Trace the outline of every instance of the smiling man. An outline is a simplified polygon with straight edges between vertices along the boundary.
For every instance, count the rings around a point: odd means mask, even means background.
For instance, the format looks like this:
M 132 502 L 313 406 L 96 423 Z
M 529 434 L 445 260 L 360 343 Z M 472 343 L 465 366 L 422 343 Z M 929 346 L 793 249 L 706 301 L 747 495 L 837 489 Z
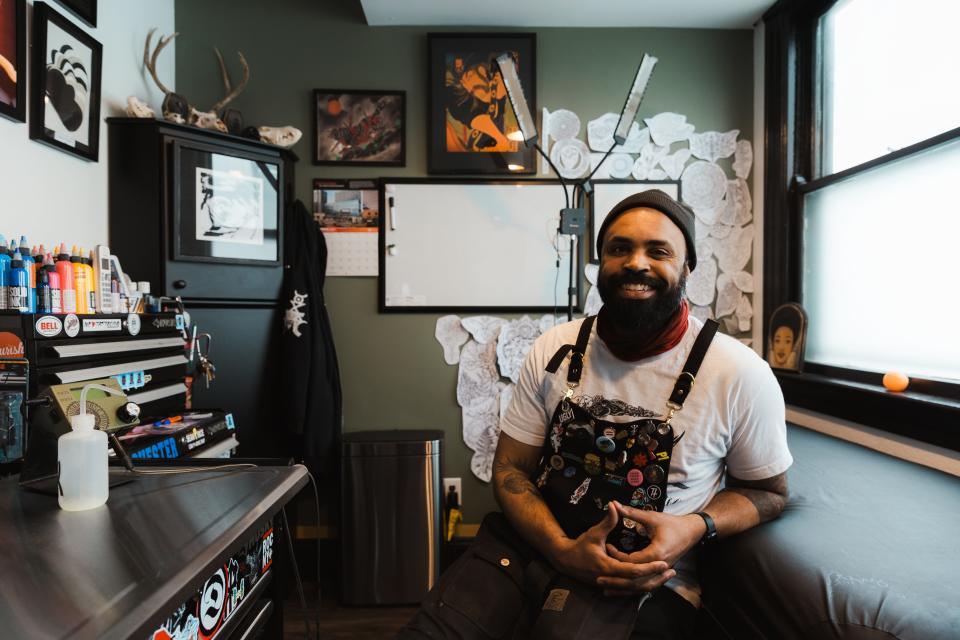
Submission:
M 686 279 L 697 263 L 693 212 L 661 191 L 651 190 L 628 197 L 610 211 L 598 233 L 599 289 L 604 304 L 592 328 L 583 319 L 559 326 L 540 337 L 528 356 L 505 418 L 494 463 L 494 490 L 505 516 L 523 539 L 545 556 L 559 572 L 603 589 L 607 598 L 650 593 L 634 626 L 632 638 L 691 638 L 700 600 L 696 571 L 698 546 L 715 538 L 732 535 L 779 515 L 788 497 L 785 472 L 793 461 L 786 444 L 784 405 L 780 389 L 766 362 L 737 340 L 721 334 L 696 342 L 705 324 L 690 316 L 684 295 Z M 664 422 L 670 399 L 683 404 L 671 421 L 674 446 L 635 456 L 631 434 Z M 603 499 L 605 483 L 625 484 L 637 487 L 628 504 Z M 586 338 L 579 378 L 571 383 L 569 347 Z M 693 384 L 684 387 L 682 372 L 691 370 L 694 350 L 703 358 Z M 582 432 L 595 440 L 596 452 L 584 453 L 595 443 L 584 442 Z M 648 539 L 642 546 L 632 534 L 642 531 Z M 656 483 L 666 467 L 665 491 Z M 689 397 L 675 395 L 684 388 Z
M 697 263 L 693 212 L 658 189 L 628 196 L 610 211 L 600 229 L 597 246 L 601 262 L 598 285 L 604 304 L 598 316 L 559 325 L 537 339 L 526 359 L 504 420 L 493 465 L 494 492 L 504 514 L 488 514 L 471 549 L 446 572 L 400 638 L 556 638 L 653 639 L 694 637 L 700 593 L 697 577 L 697 549 L 715 538 L 729 536 L 778 516 L 787 500 L 786 471 L 793 461 L 786 444 L 785 410 L 781 391 L 768 365 L 745 345 L 690 316 L 684 296 L 685 281 Z

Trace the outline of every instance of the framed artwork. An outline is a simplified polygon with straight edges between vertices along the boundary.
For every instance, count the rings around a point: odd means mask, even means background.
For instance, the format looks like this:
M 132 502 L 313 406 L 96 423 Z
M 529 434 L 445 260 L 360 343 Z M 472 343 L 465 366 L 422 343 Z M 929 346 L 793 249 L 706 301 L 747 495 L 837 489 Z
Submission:
M 57 0 L 61 5 L 91 27 L 95 28 L 97 20 L 97 0 Z
M 794 303 L 787 303 L 776 308 L 772 314 L 768 325 L 767 360 L 771 368 L 798 372 L 803 370 L 804 356 L 807 328 L 807 316 L 801 305 Z
M 531 112 L 536 113 L 535 87 L 536 37 L 534 33 L 429 33 L 428 38 L 429 61 L 428 72 L 428 172 L 436 174 L 532 174 L 536 172 L 535 149 L 526 147 L 495 60 L 500 54 L 509 53 L 516 61 L 520 81 Z
M 659 189 L 676 200 L 680 200 L 681 195 L 680 191 L 681 186 L 679 181 L 661 181 L 611 180 L 604 179 L 600 180 L 591 180 L 593 191 L 589 198 L 590 232 L 590 263 L 599 263 L 599 257 L 596 252 L 597 234 L 607 215 L 614 206 L 625 198 L 636 193 L 652 189 Z
M 0 0 L 0 114 L 17 121 L 24 122 L 26 113 L 26 73 L 25 0 Z
M 276 159 L 251 152 L 227 152 L 222 147 L 176 139 L 172 144 L 171 188 L 173 260 L 243 264 L 278 265 L 280 261 L 281 234 L 280 219 L 283 210 L 281 166 Z
M 379 272 L 379 245 L 378 240 L 380 210 L 378 181 L 369 179 L 355 180 L 333 180 L 315 179 L 313 183 L 313 215 L 322 232 L 328 251 L 326 276 L 376 276 Z
M 34 7 L 34 23 L 32 71 L 30 137 L 83 158 L 98 161 L 101 79 L 102 45 L 43 2 L 35 2 Z
M 405 166 L 405 143 L 406 95 L 404 91 L 344 90 L 316 89 L 314 93 L 314 165 L 379 166 Z

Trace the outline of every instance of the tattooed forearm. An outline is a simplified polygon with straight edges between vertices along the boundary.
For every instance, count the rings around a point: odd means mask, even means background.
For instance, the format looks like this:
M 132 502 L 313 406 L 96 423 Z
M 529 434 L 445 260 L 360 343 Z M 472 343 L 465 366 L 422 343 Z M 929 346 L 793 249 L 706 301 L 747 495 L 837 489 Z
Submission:
M 783 473 L 773 477 L 758 481 L 746 481 L 728 476 L 726 490 L 746 497 L 758 511 L 761 523 L 774 519 L 781 513 L 788 499 L 789 495 L 786 474 Z
M 759 513 L 761 523 L 766 522 L 775 518 L 781 513 L 786 503 L 786 497 L 765 491 L 739 488 L 732 488 L 728 487 L 726 490 L 743 496 L 750 500 Z
M 499 483 L 506 492 L 516 495 L 527 493 L 539 496 L 539 492 L 532 482 L 521 472 L 517 471 L 512 471 L 501 475 L 499 478 Z

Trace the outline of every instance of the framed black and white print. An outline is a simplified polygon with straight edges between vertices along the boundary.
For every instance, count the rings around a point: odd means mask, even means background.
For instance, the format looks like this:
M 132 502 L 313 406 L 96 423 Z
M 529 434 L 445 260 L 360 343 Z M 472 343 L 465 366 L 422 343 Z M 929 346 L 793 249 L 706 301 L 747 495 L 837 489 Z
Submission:
M 0 0 L 0 114 L 17 121 L 24 122 L 26 111 L 26 49 L 25 18 L 25 0 Z
M 370 166 L 404 166 L 406 157 L 405 140 L 405 91 L 347 90 L 316 89 L 314 93 L 314 165 Z
M 61 5 L 91 27 L 96 27 L 97 17 L 97 0 L 57 0 Z
M 427 80 L 429 91 L 428 122 L 428 173 L 436 174 L 535 174 L 536 150 L 525 146 L 506 88 L 495 60 L 500 54 L 508 53 L 515 61 L 523 90 L 531 112 L 536 114 L 535 81 L 536 33 L 429 33 L 428 38 L 429 63 Z
M 101 81 L 102 45 L 43 2 L 36 2 L 34 6 L 32 56 L 32 71 L 30 137 L 96 163 L 98 159 Z
M 178 140 L 172 143 L 171 187 L 173 260 L 243 264 L 278 265 L 280 261 L 282 196 L 282 168 L 276 159 L 244 151 L 227 151 L 221 147 Z

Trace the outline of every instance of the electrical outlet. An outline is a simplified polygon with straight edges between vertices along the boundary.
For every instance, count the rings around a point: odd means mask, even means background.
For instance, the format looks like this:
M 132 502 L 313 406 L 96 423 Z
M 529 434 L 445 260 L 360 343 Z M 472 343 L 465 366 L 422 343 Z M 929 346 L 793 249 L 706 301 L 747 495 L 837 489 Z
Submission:
M 458 499 L 462 509 L 464 501 L 462 490 L 461 477 L 456 477 L 454 478 L 443 478 L 443 494 L 444 506 L 446 503 L 446 497 L 452 485 L 458 497 Z

